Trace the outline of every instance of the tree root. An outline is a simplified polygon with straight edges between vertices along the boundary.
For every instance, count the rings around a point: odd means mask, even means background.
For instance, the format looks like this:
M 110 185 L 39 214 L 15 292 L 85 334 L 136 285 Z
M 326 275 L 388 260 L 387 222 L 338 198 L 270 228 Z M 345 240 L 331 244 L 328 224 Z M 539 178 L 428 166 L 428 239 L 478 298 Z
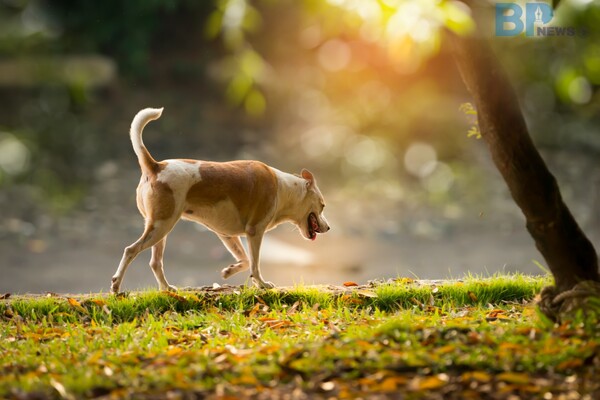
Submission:
M 544 314 L 552 320 L 559 323 L 572 320 L 576 317 L 579 312 L 583 313 L 584 321 L 597 324 L 600 313 L 600 282 L 591 280 L 586 280 L 578 283 L 571 289 L 566 291 L 558 292 L 555 286 L 545 287 L 541 293 L 541 298 L 538 305 L 543 314 Z M 592 317 L 592 321 L 588 321 L 588 317 Z

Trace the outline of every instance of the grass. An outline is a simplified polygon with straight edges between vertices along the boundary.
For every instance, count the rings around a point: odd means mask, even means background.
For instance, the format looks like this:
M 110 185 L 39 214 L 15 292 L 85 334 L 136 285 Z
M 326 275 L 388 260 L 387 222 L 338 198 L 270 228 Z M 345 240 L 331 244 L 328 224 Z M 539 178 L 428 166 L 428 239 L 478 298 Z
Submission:
M 600 393 L 596 378 L 600 362 L 600 339 L 594 330 L 585 330 L 575 323 L 554 328 L 539 315 L 531 300 L 550 280 L 513 275 L 483 279 L 474 277 L 436 285 L 405 279 L 365 286 L 316 288 L 300 286 L 284 290 L 261 290 L 253 288 L 228 288 L 218 291 L 182 291 L 175 294 L 151 291 L 124 296 L 90 295 L 73 298 L 49 297 L 16 297 L 0 302 L 0 398 L 143 398 L 223 396 L 267 398 L 290 397 L 343 398 L 387 396 L 401 391 L 408 398 L 496 398 L 500 395 L 541 398 L 547 393 L 567 396 L 572 392 L 593 396 Z

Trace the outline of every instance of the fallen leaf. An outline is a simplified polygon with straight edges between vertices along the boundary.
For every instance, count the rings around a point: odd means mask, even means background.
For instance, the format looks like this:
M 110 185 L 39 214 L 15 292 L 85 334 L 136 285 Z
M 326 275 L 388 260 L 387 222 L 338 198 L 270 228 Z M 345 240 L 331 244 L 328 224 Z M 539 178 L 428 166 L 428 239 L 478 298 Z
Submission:
M 172 347 L 165 353 L 168 357 L 172 357 L 177 355 L 183 352 L 183 349 L 179 347 Z
M 248 317 L 252 317 L 259 312 L 261 305 L 260 303 L 256 303 L 248 313 Z
M 398 386 L 402 386 L 406 384 L 408 380 L 406 377 L 400 376 L 395 376 L 391 377 L 386 377 L 381 383 L 373 389 L 383 392 L 394 392 L 398 390 Z
M 223 353 L 219 355 L 212 360 L 213 363 L 218 364 L 222 363 L 226 361 L 228 357 L 228 355 L 227 353 Z
M 448 383 L 449 379 L 446 374 L 437 374 L 439 375 L 424 377 L 417 377 L 412 380 L 411 385 L 412 390 L 416 390 L 420 391 L 427 390 L 431 390 L 440 388 L 444 386 Z
M 348 281 L 343 283 L 343 286 L 348 287 L 358 286 L 359 285 L 355 282 L 351 281 Z
M 287 315 L 291 315 L 291 314 L 295 313 L 300 305 L 300 301 L 296 301 L 289 309 L 288 308 Z
M 361 296 L 367 297 L 370 298 L 376 298 L 378 297 L 377 294 L 371 291 L 367 290 L 357 290 L 355 293 Z
M 240 376 L 231 380 L 231 384 L 232 383 L 236 385 L 255 386 L 257 385 L 257 380 L 255 376 L 254 377 L 250 371 L 240 375 Z M 224 399 L 224 397 L 219 397 L 219 399 Z M 237 396 L 233 398 L 237 399 Z
M 522 385 L 530 383 L 530 376 L 524 373 L 508 372 L 497 374 L 496 379 L 498 380 L 509 383 Z
M 469 291 L 468 290 L 468 295 L 470 299 L 474 302 L 477 302 L 478 298 L 477 297 L 473 292 Z
M 88 312 L 76 299 L 72 298 L 67 298 L 68 303 L 74 308 L 79 311 L 83 313 L 87 314 Z
M 104 355 L 102 351 L 99 350 L 93 353 L 87 358 L 86 363 L 90 365 L 98 363 Z
M 188 299 L 190 299 L 196 302 L 201 302 L 201 299 L 199 297 L 192 293 L 191 293 L 188 295 Z
M 52 378 L 51 380 L 50 378 L 50 385 L 57 391 L 61 398 L 66 399 L 73 399 L 74 397 L 69 394 L 66 390 L 63 384 L 59 382 Z
M 473 371 L 469 372 L 466 372 L 461 375 L 462 380 L 472 380 L 477 381 L 482 383 L 486 383 L 490 381 L 491 380 L 491 376 L 487 373 L 482 371 Z
M 501 314 L 505 313 L 505 310 L 499 309 L 495 309 L 491 311 L 490 311 L 487 316 L 489 318 L 494 318 L 498 317 L 499 314 Z
M 583 360 L 581 359 L 569 359 L 571 360 L 566 360 L 558 364 L 556 368 L 559 371 L 563 371 L 571 369 L 577 368 L 583 365 Z
M 175 299 L 180 302 L 184 303 L 188 301 L 187 300 L 186 298 L 171 291 L 165 291 L 161 292 L 163 293 L 170 297 Z
M 286 320 L 281 320 L 273 318 L 265 317 L 257 319 L 262 322 L 268 327 L 272 329 L 284 328 L 287 327 L 292 326 L 295 324 L 293 322 Z
M 439 354 L 445 354 L 456 351 L 457 349 L 455 345 L 451 344 L 448 344 L 441 347 L 437 348 L 436 352 Z
M 7 319 L 12 319 L 14 317 L 14 313 L 12 309 L 10 308 L 6 308 L 4 311 L 4 317 L 9 318 Z
M 471 331 L 467 333 L 467 337 L 469 344 L 476 344 L 480 342 L 481 340 L 481 334 L 478 334 L 480 333 L 473 331 Z
M 90 302 L 95 304 L 96 305 L 100 307 L 107 305 L 107 302 L 103 299 L 91 299 Z
M 512 343 L 508 342 L 502 342 L 504 343 L 500 343 L 499 347 L 501 351 L 509 351 L 511 352 L 520 351 L 523 349 L 523 345 L 519 344 Z

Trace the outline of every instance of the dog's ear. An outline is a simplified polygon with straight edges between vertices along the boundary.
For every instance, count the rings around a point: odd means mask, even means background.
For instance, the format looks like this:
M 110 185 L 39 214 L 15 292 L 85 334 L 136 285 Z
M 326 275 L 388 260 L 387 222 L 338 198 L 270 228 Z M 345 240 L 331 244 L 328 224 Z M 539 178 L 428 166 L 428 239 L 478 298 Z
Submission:
M 302 169 L 301 174 L 302 178 L 304 178 L 307 182 L 307 187 L 312 187 L 315 183 L 315 179 L 312 173 L 306 169 Z

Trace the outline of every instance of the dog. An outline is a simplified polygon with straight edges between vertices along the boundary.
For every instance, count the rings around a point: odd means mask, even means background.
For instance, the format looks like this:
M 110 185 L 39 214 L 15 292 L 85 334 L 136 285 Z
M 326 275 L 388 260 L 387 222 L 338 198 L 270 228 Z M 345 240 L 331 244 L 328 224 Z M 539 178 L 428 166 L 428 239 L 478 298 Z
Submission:
M 163 108 L 146 108 L 137 113 L 132 122 L 130 130 L 130 138 L 141 168 L 142 175 L 136 193 L 137 206 L 145 221 L 145 228 L 141 237 L 125 249 L 117 270 L 112 278 L 111 291 L 118 294 L 126 269 L 139 253 L 147 249 L 152 248 L 150 266 L 161 290 L 178 290 L 167 282 L 163 268 L 163 257 L 167 236 L 180 219 L 189 220 L 202 224 L 217 235 L 237 261 L 222 270 L 223 279 L 250 268 L 253 283 L 260 288 L 274 288 L 274 283 L 264 280 L 260 272 L 260 249 L 263 237 L 266 232 L 285 222 L 294 224 L 305 239 L 315 240 L 318 234 L 328 232 L 331 228 L 323 214 L 325 202 L 312 173 L 304 168 L 299 176 L 286 173 L 258 161 L 245 160 L 226 162 L 217 162 L 183 159 L 174 159 L 157 162 L 143 144 L 142 133 L 145 126 L 162 115 Z M 249 251 L 247 255 L 240 238 L 246 235 Z

